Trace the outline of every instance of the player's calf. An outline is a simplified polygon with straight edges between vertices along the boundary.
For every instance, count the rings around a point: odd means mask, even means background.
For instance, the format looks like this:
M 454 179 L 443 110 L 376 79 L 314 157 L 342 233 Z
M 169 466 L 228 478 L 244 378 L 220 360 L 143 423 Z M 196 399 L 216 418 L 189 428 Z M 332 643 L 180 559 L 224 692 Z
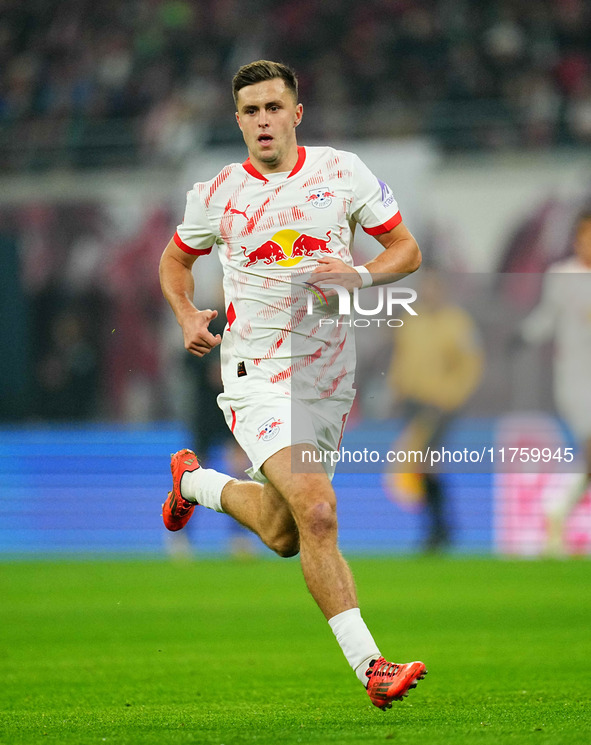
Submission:
M 294 530 L 276 534 L 275 536 L 266 538 L 265 544 L 279 556 L 283 558 L 289 558 L 297 555 L 300 549 L 298 529 L 294 529 Z

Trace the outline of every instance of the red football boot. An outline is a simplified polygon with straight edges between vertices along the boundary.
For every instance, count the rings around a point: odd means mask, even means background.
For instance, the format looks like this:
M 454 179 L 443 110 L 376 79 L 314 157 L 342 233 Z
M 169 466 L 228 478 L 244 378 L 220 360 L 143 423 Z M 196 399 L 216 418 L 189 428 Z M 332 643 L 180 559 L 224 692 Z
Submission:
M 401 700 L 408 695 L 409 690 L 416 687 L 418 681 L 424 678 L 427 673 L 425 664 L 419 661 L 403 664 L 390 663 L 381 656 L 371 664 L 366 673 L 369 679 L 367 691 L 372 703 L 377 707 L 383 710 L 391 708 L 392 702 Z
M 171 455 L 171 469 L 173 481 L 172 491 L 168 493 L 168 498 L 162 506 L 162 515 L 165 527 L 171 531 L 177 531 L 183 528 L 192 516 L 196 504 L 184 499 L 181 494 L 180 484 L 183 473 L 194 471 L 200 467 L 194 452 L 188 449 L 183 449 Z

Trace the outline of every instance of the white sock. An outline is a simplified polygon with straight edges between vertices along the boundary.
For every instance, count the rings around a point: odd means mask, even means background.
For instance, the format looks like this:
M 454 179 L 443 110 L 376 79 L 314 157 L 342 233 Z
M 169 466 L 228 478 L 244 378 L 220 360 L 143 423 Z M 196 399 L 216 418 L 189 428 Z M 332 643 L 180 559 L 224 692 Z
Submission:
M 378 648 L 370 632 L 361 616 L 359 608 L 352 608 L 334 616 L 328 622 L 347 660 L 364 686 L 367 686 L 368 679 L 365 673 L 370 661 L 381 656 Z
M 198 503 L 203 506 L 214 510 L 220 513 L 224 511 L 221 504 L 221 496 L 224 486 L 230 481 L 234 480 L 233 477 L 218 472 L 213 469 L 209 469 L 201 467 L 192 472 L 186 471 L 181 478 L 181 495 L 188 501 Z

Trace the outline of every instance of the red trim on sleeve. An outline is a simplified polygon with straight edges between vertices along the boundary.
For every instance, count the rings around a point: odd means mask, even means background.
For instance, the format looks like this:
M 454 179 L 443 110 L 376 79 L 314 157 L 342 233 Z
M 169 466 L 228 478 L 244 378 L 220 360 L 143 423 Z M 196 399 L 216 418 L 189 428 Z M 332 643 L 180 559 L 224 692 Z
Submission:
M 176 245 L 181 249 L 187 253 L 196 256 L 208 255 L 211 251 L 213 246 L 211 246 L 207 249 L 195 249 L 189 246 L 182 241 L 177 232 L 174 233 L 173 239 Z
M 230 408 L 232 414 L 231 431 L 233 433 L 235 428 L 236 422 L 236 414 L 235 410 L 231 407 Z
M 236 314 L 235 309 L 232 302 L 231 302 L 227 309 L 226 316 L 228 324 L 228 330 L 230 330 L 233 323 L 236 319 Z
M 370 228 L 362 226 L 364 231 L 370 235 L 378 235 L 382 234 L 391 230 L 395 227 L 402 222 L 402 217 L 399 211 L 393 217 L 389 219 L 386 223 Z

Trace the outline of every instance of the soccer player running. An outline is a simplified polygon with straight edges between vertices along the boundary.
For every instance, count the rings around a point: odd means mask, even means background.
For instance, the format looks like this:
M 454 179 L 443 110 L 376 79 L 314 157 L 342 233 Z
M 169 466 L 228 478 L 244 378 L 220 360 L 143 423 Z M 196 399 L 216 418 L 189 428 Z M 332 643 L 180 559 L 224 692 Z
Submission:
M 585 496 L 591 484 L 591 209 L 585 209 L 578 216 L 575 226 L 573 255 L 550 266 L 545 274 L 541 302 L 524 321 L 521 330 L 522 339 L 530 343 L 538 343 L 555 336 L 554 382 L 554 395 L 557 408 L 581 447 L 584 463 L 582 472 L 565 476 L 562 492 L 557 499 L 553 498 L 554 484 L 545 496 L 544 507 L 547 524 L 546 552 L 550 555 L 561 556 L 565 554 L 565 528 L 568 517 Z
M 320 452 L 337 451 L 354 396 L 353 333 L 344 325 L 309 326 L 318 316 L 306 314 L 306 293 L 294 292 L 294 282 L 312 280 L 315 288 L 329 282 L 352 290 L 372 284 L 390 282 L 418 269 L 421 259 L 417 243 L 403 223 L 392 191 L 372 174 L 356 155 L 326 147 L 299 147 L 295 133 L 303 115 L 294 72 L 283 64 L 262 60 L 243 66 L 232 79 L 237 120 L 250 156 L 244 163 L 227 165 L 211 182 L 196 183 L 188 195 L 184 220 L 163 253 L 160 266 L 161 286 L 182 330 L 185 349 L 200 358 L 221 343 L 223 393 L 217 398 L 232 432 L 252 463 L 251 481 L 241 481 L 200 466 L 194 453 L 186 448 L 171 457 L 173 488 L 163 506 L 163 521 L 169 530 L 182 529 L 198 504 L 228 514 L 259 536 L 263 543 L 283 558 L 299 554 L 307 587 L 329 623 L 346 658 L 377 708 L 390 708 L 393 700 L 400 700 L 427 674 L 423 662 L 401 664 L 386 662 L 361 616 L 352 573 L 337 546 L 336 497 L 331 482 L 335 467 L 307 464 L 305 474 L 292 464 L 315 461 Z M 194 282 L 191 268 L 197 257 L 209 254 L 215 244 L 223 268 L 227 323 L 222 339 L 207 329 L 217 310 L 198 310 L 193 302 Z M 354 267 L 350 251 L 356 222 L 385 249 L 364 266 Z

